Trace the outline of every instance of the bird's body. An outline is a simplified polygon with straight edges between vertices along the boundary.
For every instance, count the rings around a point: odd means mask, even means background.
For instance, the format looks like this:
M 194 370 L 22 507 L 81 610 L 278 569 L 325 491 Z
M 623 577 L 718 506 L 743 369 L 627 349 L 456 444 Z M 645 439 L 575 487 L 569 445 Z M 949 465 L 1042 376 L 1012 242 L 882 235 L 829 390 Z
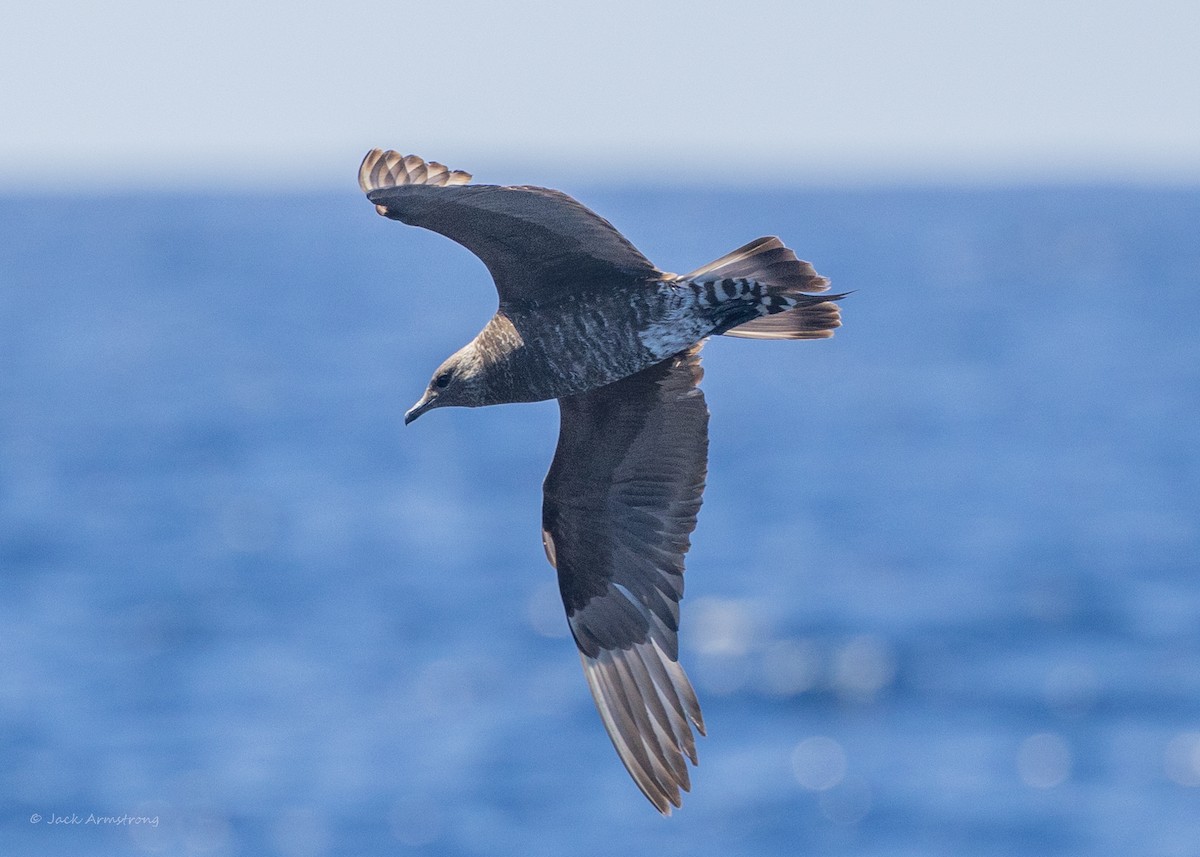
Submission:
M 381 215 L 442 233 L 476 253 L 490 270 L 501 298 L 497 313 L 475 338 L 440 365 L 421 400 L 404 416 L 407 423 L 437 406 L 471 406 L 558 399 L 562 418 L 558 447 L 544 485 L 543 544 L 557 575 L 567 616 L 595 702 L 618 754 L 644 794 L 665 814 L 690 786 L 685 759 L 696 762 L 693 726 L 703 734 L 703 722 L 693 689 L 678 662 L 677 634 L 685 555 L 701 502 L 707 466 L 707 407 L 700 389 L 700 345 L 712 334 L 775 339 L 824 338 L 840 323 L 836 298 L 810 294 L 826 290 L 828 282 L 775 238 L 761 238 L 682 277 L 659 270 L 606 221 L 563 193 L 542 188 L 469 185 L 470 175 L 413 157 L 374 149 L 360 167 L 360 184 Z
M 545 400 L 578 393 L 624 378 L 662 359 L 642 343 L 636 323 L 627 309 L 641 302 L 639 316 L 650 310 L 645 300 L 637 300 L 649 290 L 651 285 L 630 279 L 622 284 L 627 291 L 565 290 L 561 295 L 534 306 L 504 308 L 493 317 L 471 344 L 484 355 L 486 404 Z M 619 304 L 625 311 L 615 316 L 613 310 Z M 609 347 L 596 349 L 595 342 L 605 342 Z
M 537 401 L 581 393 L 632 375 L 732 326 L 760 317 L 761 297 L 750 280 L 719 279 L 699 281 L 659 274 L 653 277 L 633 275 L 580 286 L 565 284 L 563 291 L 534 305 L 502 308 L 468 346 L 480 353 L 486 376 L 485 404 Z

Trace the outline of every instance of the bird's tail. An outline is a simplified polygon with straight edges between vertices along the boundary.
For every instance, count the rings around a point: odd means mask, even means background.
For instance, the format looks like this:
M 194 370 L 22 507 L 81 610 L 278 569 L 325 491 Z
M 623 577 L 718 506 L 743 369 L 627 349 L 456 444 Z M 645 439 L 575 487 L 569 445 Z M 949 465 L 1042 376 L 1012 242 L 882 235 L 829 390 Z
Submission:
M 751 302 L 757 306 L 758 316 L 723 331 L 724 335 L 760 339 L 810 339 L 830 337 L 841 322 L 837 301 L 845 295 L 822 295 L 809 293 L 827 291 L 830 282 L 818 274 L 808 262 L 801 260 L 776 237 L 764 237 L 756 240 L 680 278 L 702 286 L 707 294 L 719 301 Z

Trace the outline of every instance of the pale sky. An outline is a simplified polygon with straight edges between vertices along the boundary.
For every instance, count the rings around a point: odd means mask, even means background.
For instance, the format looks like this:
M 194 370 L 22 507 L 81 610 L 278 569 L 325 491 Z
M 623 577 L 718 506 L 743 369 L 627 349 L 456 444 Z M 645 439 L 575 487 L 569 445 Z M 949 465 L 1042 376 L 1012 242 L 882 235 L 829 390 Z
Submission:
M 372 146 L 396 148 L 472 171 L 483 181 L 525 182 L 565 175 L 602 180 L 712 181 L 721 184 L 1083 180 L 1197 183 L 1200 179 L 1200 2 L 1196 0 L 1083 0 L 763 2 L 478 2 L 215 0 L 185 4 L 159 0 L 5 4 L 0 31 L 0 190 L 95 186 L 296 184 L 326 187 L 352 180 L 361 155 Z

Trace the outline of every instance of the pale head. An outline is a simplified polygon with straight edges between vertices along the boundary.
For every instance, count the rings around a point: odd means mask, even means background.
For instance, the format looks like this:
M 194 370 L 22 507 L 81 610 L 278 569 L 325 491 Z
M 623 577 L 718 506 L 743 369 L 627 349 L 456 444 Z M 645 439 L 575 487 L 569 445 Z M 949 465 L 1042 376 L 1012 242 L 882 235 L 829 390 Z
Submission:
M 444 406 L 460 406 L 473 407 L 486 404 L 482 362 L 473 342 L 457 352 L 440 365 L 434 374 L 424 394 L 418 402 L 406 412 L 404 419 L 406 425 L 427 411 Z

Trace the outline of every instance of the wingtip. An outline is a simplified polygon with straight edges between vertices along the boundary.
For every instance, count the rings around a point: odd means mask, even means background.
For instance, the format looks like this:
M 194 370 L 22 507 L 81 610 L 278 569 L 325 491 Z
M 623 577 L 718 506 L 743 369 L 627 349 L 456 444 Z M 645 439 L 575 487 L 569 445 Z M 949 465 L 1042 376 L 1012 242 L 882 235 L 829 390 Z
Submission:
M 692 790 L 686 762 L 697 765 L 696 749 L 689 722 L 703 735 L 704 725 L 693 690 L 682 669 L 651 640 L 627 650 L 603 650 L 596 659 L 579 652 L 586 679 L 606 730 L 622 762 L 640 790 L 658 812 L 665 816 L 682 806 L 682 794 Z
M 367 153 L 360 165 L 358 176 L 358 182 L 360 187 L 364 193 L 368 193 L 372 188 L 370 184 L 370 178 L 371 172 L 383 152 L 380 148 L 374 148 Z
M 408 185 L 449 186 L 466 184 L 472 179 L 471 174 L 460 170 L 453 170 L 435 161 L 428 162 L 415 155 L 403 155 L 396 151 L 374 148 L 366 154 L 359 168 L 358 179 L 360 187 L 366 194 L 383 189 Z

